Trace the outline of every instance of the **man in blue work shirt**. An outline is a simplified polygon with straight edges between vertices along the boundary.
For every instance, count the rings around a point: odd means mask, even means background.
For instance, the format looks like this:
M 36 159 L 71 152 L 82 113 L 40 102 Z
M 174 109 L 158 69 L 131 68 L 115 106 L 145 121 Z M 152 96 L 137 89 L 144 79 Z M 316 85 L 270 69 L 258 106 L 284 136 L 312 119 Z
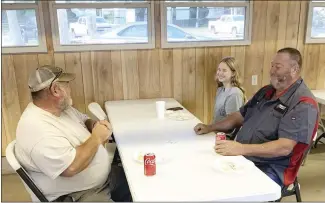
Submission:
M 215 131 L 226 132 L 237 127 L 242 127 L 236 136 L 236 141 L 224 140 L 216 142 L 215 151 L 219 154 L 228 156 L 241 155 L 254 162 L 256 166 L 277 183 L 281 186 L 287 186 L 293 183 L 295 179 L 305 151 L 307 150 L 316 132 L 318 125 L 318 107 L 314 97 L 300 76 L 302 65 L 302 58 L 300 52 L 293 48 L 285 48 L 278 51 L 272 61 L 270 72 L 271 84 L 264 87 L 257 92 L 250 101 L 241 108 L 239 112 L 235 112 L 222 121 L 211 125 L 197 124 L 194 129 L 197 134 L 203 134 Z

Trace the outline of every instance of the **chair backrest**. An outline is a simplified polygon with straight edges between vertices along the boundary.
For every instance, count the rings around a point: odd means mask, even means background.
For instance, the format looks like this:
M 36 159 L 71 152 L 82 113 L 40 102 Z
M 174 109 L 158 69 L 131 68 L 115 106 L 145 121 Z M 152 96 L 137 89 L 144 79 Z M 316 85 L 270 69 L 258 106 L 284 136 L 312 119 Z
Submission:
M 305 160 L 307 157 L 310 151 L 313 146 L 313 144 L 315 140 L 317 137 L 317 131 L 311 141 L 310 145 L 308 147 L 305 151 L 303 155 L 302 160 Z
M 89 104 L 88 107 L 89 111 L 99 120 L 107 120 L 107 116 L 106 114 L 98 103 L 94 102 L 93 102 Z
M 16 140 L 14 140 L 7 146 L 6 151 L 6 158 L 9 164 L 17 173 L 24 182 L 29 188 L 36 196 L 41 202 L 49 202 L 47 199 L 41 191 L 35 184 L 26 171 L 20 164 L 15 155 L 15 151 L 14 153 L 15 148 Z
M 306 158 L 313 145 L 313 143 L 316 136 L 317 138 L 317 130 L 313 135 L 311 139 L 310 144 L 306 147 L 302 146 L 304 145 L 299 145 L 301 146 L 305 149 L 302 150 L 304 150 L 302 155 L 297 162 L 297 163 L 294 169 L 294 179 L 292 179 L 292 183 L 291 181 L 287 186 L 293 183 L 297 176 L 299 170 L 303 163 L 303 162 Z
M 227 137 L 228 136 L 230 140 L 235 140 L 238 132 L 240 131 L 241 127 L 238 127 L 234 129 L 229 133 L 227 133 Z

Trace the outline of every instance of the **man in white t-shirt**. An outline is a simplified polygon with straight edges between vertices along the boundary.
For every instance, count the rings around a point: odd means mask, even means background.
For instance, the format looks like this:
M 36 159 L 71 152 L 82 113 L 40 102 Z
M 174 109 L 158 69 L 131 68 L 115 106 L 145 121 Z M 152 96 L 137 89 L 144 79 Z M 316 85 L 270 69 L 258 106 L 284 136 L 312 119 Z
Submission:
M 33 102 L 30 103 L 24 111 L 17 126 L 15 153 L 17 158 L 49 201 L 57 200 L 67 196 L 71 197 L 76 201 L 124 201 L 132 201 L 125 175 L 122 167 L 115 165 L 111 165 L 110 157 L 104 145 L 112 134 L 112 128 L 109 122 L 105 121 L 100 121 L 96 122 L 72 107 L 72 100 L 70 94 L 69 82 L 75 78 L 75 74 L 64 73 L 62 69 L 56 67 L 44 66 L 31 73 L 28 83 L 32 96 Z M 33 193 L 29 190 L 33 201 L 39 201 Z M 114 193 L 119 199 L 112 198 Z

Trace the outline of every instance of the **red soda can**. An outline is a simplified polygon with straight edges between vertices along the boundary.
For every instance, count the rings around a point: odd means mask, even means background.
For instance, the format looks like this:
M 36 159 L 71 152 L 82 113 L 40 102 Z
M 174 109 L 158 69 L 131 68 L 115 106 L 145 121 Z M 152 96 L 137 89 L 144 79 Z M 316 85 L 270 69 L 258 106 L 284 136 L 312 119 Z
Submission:
M 222 132 L 218 132 L 216 135 L 216 141 L 219 140 L 226 140 L 226 134 Z
M 147 176 L 152 176 L 156 174 L 156 158 L 154 153 L 148 153 L 144 155 L 144 174 Z

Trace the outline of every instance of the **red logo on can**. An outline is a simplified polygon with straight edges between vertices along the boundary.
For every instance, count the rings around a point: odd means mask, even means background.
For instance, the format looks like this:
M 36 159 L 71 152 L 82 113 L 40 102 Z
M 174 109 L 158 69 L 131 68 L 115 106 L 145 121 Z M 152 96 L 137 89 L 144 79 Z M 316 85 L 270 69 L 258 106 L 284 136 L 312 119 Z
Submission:
M 218 132 L 216 135 L 216 141 L 219 140 L 226 140 L 226 134 L 222 132 Z
M 144 155 L 144 174 L 147 176 L 152 176 L 156 174 L 156 158 L 154 154 L 152 153 L 148 153 Z

